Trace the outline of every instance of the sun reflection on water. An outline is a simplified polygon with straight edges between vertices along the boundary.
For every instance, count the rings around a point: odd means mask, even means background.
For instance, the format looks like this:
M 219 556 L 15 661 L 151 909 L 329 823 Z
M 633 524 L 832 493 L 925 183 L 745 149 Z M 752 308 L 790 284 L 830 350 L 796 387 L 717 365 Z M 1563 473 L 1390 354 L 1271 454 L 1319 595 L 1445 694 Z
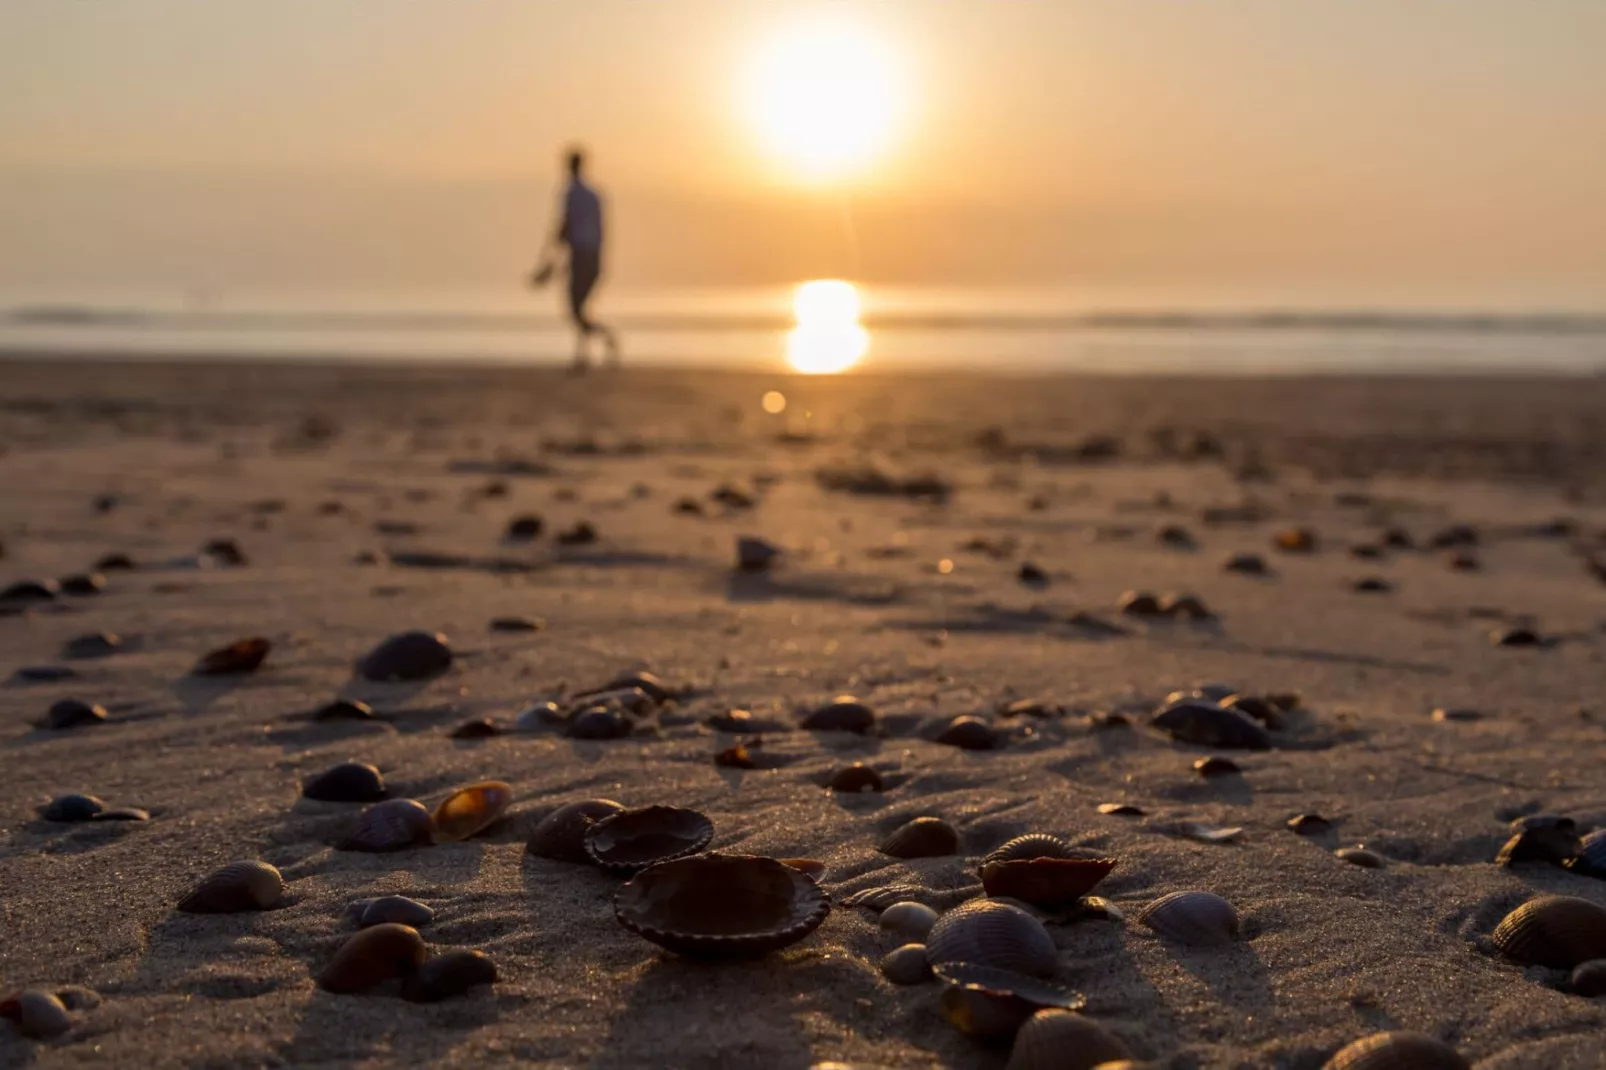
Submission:
M 799 285 L 794 296 L 794 314 L 797 326 L 788 333 L 786 347 L 787 360 L 794 369 L 805 374 L 835 374 L 850 368 L 863 359 L 869 348 L 869 335 L 859 322 L 861 304 L 857 290 L 851 283 L 841 280 L 813 280 Z

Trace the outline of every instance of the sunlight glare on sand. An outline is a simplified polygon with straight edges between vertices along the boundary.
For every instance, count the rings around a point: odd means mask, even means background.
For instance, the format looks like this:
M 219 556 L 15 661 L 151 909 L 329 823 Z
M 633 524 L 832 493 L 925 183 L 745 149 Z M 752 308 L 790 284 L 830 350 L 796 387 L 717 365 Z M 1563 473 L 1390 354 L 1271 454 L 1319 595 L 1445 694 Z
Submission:
M 869 349 L 869 333 L 859 324 L 860 302 L 857 290 L 851 283 L 840 280 L 815 280 L 799 285 L 794 298 L 794 313 L 797 325 L 788 335 L 786 349 L 787 360 L 795 370 L 808 374 L 834 374 L 844 371 L 861 361 Z

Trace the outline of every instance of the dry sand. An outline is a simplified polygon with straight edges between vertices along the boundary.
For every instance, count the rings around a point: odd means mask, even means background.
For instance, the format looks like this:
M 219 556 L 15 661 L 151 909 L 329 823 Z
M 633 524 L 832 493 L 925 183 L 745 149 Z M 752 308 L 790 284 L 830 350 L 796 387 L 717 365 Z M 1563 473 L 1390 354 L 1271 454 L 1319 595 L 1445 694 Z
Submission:
M 1420 1029 L 1448 1040 L 1485 1068 L 1602 1067 L 1606 1005 L 1566 993 L 1564 973 L 1503 961 L 1487 937 L 1506 910 L 1542 891 L 1606 901 L 1606 883 L 1545 866 L 1504 870 L 1491 863 L 1512 816 L 1547 809 L 1606 824 L 1605 592 L 1577 551 L 1605 527 L 1606 383 L 1573 381 L 803 379 L 635 372 L 577 382 L 542 372 L 12 362 L 0 367 L 0 581 L 65 575 L 121 550 L 143 567 L 110 575 L 107 591 L 0 617 L 0 677 L 27 665 L 70 664 L 73 680 L 0 683 L 0 989 L 90 985 L 103 999 L 58 1040 L 34 1043 L 0 1023 L 0 1065 L 802 1067 L 828 1058 L 881 1067 L 1003 1066 L 940 1019 L 937 986 L 892 987 L 874 965 L 890 944 L 866 910 L 837 909 L 809 939 L 758 962 L 712 965 L 673 957 L 620 928 L 610 905 L 619 880 L 593 868 L 525 857 L 524 829 L 559 803 L 592 796 L 695 807 L 714 819 L 716 849 L 822 859 L 831 896 L 906 881 L 949 903 L 974 883 L 976 856 L 1023 831 L 1052 831 L 1120 859 L 1100 891 L 1130 915 L 1163 892 L 1207 888 L 1237 905 L 1248 938 L 1221 951 L 1174 946 L 1129 920 L 1055 925 L 1060 981 L 1087 994 L 1089 1012 L 1159 1067 L 1318 1067 L 1344 1042 L 1386 1028 Z M 500 983 L 434 1006 L 317 990 L 312 979 L 350 930 L 345 903 L 386 891 L 432 903 L 431 948 L 480 947 L 497 961 Z M 480 839 L 377 856 L 331 849 L 353 806 L 299 799 L 300 780 L 350 756 L 379 765 L 395 793 L 433 802 L 456 784 L 495 776 L 517 789 L 514 819 Z M 1189 768 L 1201 754 L 1144 726 L 1098 729 L 1088 714 L 1153 708 L 1169 691 L 1204 681 L 1302 694 L 1304 708 L 1270 751 L 1239 755 L 1243 776 L 1205 782 Z M 691 691 L 651 729 L 623 740 L 583 743 L 548 732 L 453 742 L 451 726 L 587 687 L 642 666 Z M 179 914 L 173 906 L 210 868 L 241 857 L 272 861 L 289 882 L 280 910 L 213 917 Z M 354 682 L 352 661 L 385 635 L 413 626 L 447 632 L 459 658 L 446 676 L 414 686 Z M 1066 707 L 990 753 L 963 751 L 922 739 L 940 720 L 1029 696 Z M 1452 571 L 1443 552 L 1401 551 L 1363 562 L 1345 550 L 1395 523 L 1422 538 L 1456 521 L 1479 528 L 1481 571 Z M 950 483 L 946 502 L 824 489 L 816 473 L 845 463 Z M 711 755 L 733 741 L 702 722 L 734 706 L 778 723 L 762 745 L 778 769 L 716 768 Z M 892 826 L 928 813 L 960 828 L 961 856 L 899 862 L 874 848 Z M 853 692 L 886 718 L 881 739 L 795 730 L 798 708 Z M 1202 625 L 1124 619 L 1113 606 L 1127 588 L 1197 592 L 1220 616 Z M 151 810 L 149 823 L 47 824 L 36 808 L 68 790 Z M 250 634 L 275 642 L 264 668 L 239 680 L 198 680 L 187 671 L 206 650 Z M 106 705 L 112 723 L 60 733 L 29 727 L 53 701 L 72 695 Z M 818 778 L 855 758 L 896 774 L 886 793 L 834 797 Z M 734 577 L 731 548 L 739 533 L 766 537 L 788 551 L 772 577 Z M 300 715 L 339 694 L 365 697 L 386 719 L 371 726 L 309 725 Z M 62 662 L 63 641 L 97 629 L 119 633 L 128 649 L 102 660 Z M 248 566 L 196 569 L 197 548 L 219 535 L 238 539 Z M 1555 641 L 1543 649 L 1499 649 L 1487 633 L 1522 619 Z M 1243 827 L 1240 842 L 1213 846 L 1173 834 L 1183 820 Z M 1272 533 L 1295 522 L 1320 532 L 1319 553 L 1278 554 Z M 507 520 L 538 512 L 549 535 L 527 547 L 501 540 Z M 1238 550 L 1265 553 L 1275 577 L 1229 575 L 1220 562 Z M 550 533 L 584 518 L 602 537 L 592 546 L 554 547 Z M 1389 858 L 1383 871 L 1339 862 L 1332 849 L 1362 843 Z M 1306 839 L 1284 825 L 1302 811 L 1333 819 L 1333 835 Z M 1248 502 L 1261 518 L 1207 525 L 1203 510 Z M 727 509 L 708 499 L 724 483 L 754 494 L 753 509 Z M 493 616 L 542 618 L 535 634 L 490 633 Z M 1167 522 L 1188 527 L 1197 549 L 1164 547 L 1153 534 Z M 1354 594 L 1348 583 L 1369 574 L 1393 580 L 1393 593 Z M 1123 627 L 1121 635 L 1066 622 L 1077 609 Z M 1026 559 L 1049 572 L 1042 590 L 1016 582 Z M 1438 706 L 1481 710 L 1475 722 L 1435 722 Z M 1107 801 L 1136 803 L 1145 817 L 1101 816 Z M 789 395 L 780 417 L 759 407 L 769 388 Z M 960 549 L 976 535 L 1000 544 L 998 557 Z M 685 495 L 708 507 L 700 518 L 671 509 Z M 391 564 L 355 564 L 364 550 L 396 555 Z

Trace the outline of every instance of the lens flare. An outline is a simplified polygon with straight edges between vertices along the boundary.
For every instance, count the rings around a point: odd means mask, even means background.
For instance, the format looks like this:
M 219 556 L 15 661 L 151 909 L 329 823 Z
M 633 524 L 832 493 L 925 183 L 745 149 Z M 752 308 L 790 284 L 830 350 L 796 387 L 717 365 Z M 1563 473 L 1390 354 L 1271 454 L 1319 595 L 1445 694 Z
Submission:
M 797 326 L 787 335 L 786 356 L 793 369 L 808 374 L 835 374 L 855 366 L 869 350 L 869 334 L 859 323 L 861 304 L 857 290 L 851 283 L 840 280 L 815 280 L 799 285 L 794 297 L 794 314 Z

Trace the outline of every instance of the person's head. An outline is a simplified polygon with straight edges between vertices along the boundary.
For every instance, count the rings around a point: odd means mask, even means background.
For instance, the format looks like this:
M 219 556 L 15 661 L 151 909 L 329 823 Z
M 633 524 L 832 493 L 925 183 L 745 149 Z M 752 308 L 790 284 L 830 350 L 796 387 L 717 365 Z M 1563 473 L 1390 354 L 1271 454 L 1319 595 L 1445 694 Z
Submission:
M 585 157 L 584 151 L 577 146 L 570 149 L 566 156 L 566 166 L 568 171 L 572 176 L 579 177 L 584 169 Z

